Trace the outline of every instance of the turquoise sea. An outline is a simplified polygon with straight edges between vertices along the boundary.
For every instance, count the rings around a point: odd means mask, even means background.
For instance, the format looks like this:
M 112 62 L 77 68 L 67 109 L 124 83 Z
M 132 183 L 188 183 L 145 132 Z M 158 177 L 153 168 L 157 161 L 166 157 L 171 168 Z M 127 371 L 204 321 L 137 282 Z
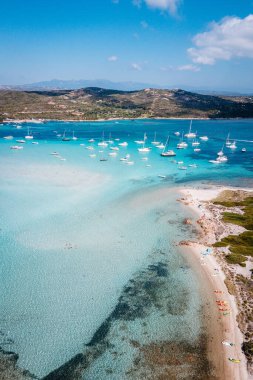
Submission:
M 197 276 L 181 255 L 176 245 L 179 241 L 192 237 L 196 232 L 193 227 L 184 225 L 184 217 L 194 217 L 177 201 L 179 186 L 204 186 L 213 184 L 249 187 L 253 185 L 253 120 L 194 120 L 192 130 L 200 136 L 208 135 L 209 140 L 200 144 L 201 152 L 195 152 L 188 138 L 188 149 L 176 150 L 180 137 L 173 132 L 188 133 L 189 120 L 146 120 L 128 121 L 80 122 L 12 123 L 0 125 L 0 174 L 1 209 L 0 216 L 1 251 L 1 276 L 0 345 L 4 350 L 17 352 L 19 356 L 18 364 L 41 378 L 73 359 L 82 361 L 80 379 L 148 379 L 154 369 L 151 365 L 150 352 L 155 353 L 158 346 L 168 344 L 163 350 L 181 347 L 181 354 L 201 347 L 203 331 L 201 291 Z M 224 154 L 229 158 L 225 164 L 212 164 L 208 160 L 215 160 L 229 134 L 238 147 L 234 150 L 224 147 Z M 168 158 L 160 156 L 161 151 L 152 144 L 155 132 L 157 141 L 164 143 L 170 134 L 168 149 L 176 151 L 176 157 Z M 145 146 L 153 148 L 147 153 L 139 153 L 136 140 L 143 140 L 145 132 L 147 137 Z M 193 363 L 180 369 L 187 380 L 187 371 L 197 371 Z M 15 142 L 27 136 L 27 126 L 34 138 L 23 143 Z M 104 141 L 111 140 L 107 147 L 97 146 L 104 136 Z M 14 145 L 24 146 L 19 150 L 9 148 Z M 62 141 L 63 131 L 70 141 Z M 128 146 L 120 146 L 121 142 L 127 142 Z M 12 140 L 2 138 L 12 135 Z M 75 356 L 82 352 L 82 359 Z M 117 146 L 119 150 L 109 149 Z M 119 160 L 127 157 L 127 161 Z

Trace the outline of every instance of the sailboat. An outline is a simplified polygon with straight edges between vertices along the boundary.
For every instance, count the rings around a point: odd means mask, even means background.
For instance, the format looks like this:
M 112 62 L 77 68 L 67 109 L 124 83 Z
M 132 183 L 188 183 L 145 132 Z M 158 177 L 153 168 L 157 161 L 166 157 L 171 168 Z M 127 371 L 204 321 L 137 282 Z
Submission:
M 109 140 L 106 142 L 109 144 L 113 144 L 114 142 L 111 137 L 111 132 L 109 135 Z
M 190 138 L 196 138 L 196 133 L 191 132 L 192 126 L 192 121 L 191 119 L 189 130 L 187 134 L 185 134 L 185 137 Z
M 141 152 L 148 152 L 151 150 L 149 149 L 151 148 L 145 147 L 145 142 L 147 138 L 146 135 L 146 133 L 144 133 L 144 140 L 142 148 L 138 148 L 138 151 Z
M 165 146 L 163 151 L 160 155 L 163 157 L 167 157 L 176 156 L 176 153 L 172 150 L 165 151 L 168 143 L 169 141 L 169 135 L 168 138 L 167 138 Z
M 226 140 L 226 145 L 228 148 L 231 144 L 231 142 L 229 138 L 230 135 L 229 132 Z
M 66 130 L 64 130 L 63 137 L 62 136 L 62 141 L 70 141 L 70 138 L 68 137 L 66 137 Z
M 160 142 L 156 140 L 156 133 L 155 131 L 154 138 L 154 139 L 151 143 L 151 144 L 156 146 L 160 144 Z
M 28 131 L 26 137 L 25 135 L 25 139 L 29 140 L 33 139 L 33 136 L 30 134 L 30 130 L 28 126 Z
M 98 143 L 98 146 L 107 147 L 108 145 L 108 143 L 104 141 L 104 131 L 102 134 L 102 138 L 101 142 Z
M 73 133 L 72 140 L 77 140 L 79 138 L 75 137 L 74 132 L 73 130 Z
M 180 143 L 177 144 L 177 149 L 184 149 L 188 147 L 188 144 L 187 143 L 183 141 L 183 134 L 182 132 L 182 137 Z

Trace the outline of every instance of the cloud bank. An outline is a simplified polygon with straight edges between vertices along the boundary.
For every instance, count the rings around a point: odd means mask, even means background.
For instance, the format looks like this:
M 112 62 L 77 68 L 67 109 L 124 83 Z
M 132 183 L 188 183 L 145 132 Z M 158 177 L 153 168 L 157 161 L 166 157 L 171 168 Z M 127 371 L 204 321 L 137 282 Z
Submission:
M 146 4 L 148 7 L 159 9 L 163 11 L 167 11 L 172 15 L 176 15 L 178 10 L 178 8 L 181 2 L 181 0 L 143 0 Z M 140 7 L 142 3 L 142 0 L 133 0 L 133 4 L 138 7 Z
M 209 31 L 197 34 L 193 39 L 194 47 L 187 49 L 190 56 L 195 63 L 207 65 L 213 65 L 219 60 L 230 60 L 233 58 L 253 58 L 253 13 L 244 18 L 234 17 L 228 17 L 224 18 L 218 23 L 214 22 L 210 24 Z

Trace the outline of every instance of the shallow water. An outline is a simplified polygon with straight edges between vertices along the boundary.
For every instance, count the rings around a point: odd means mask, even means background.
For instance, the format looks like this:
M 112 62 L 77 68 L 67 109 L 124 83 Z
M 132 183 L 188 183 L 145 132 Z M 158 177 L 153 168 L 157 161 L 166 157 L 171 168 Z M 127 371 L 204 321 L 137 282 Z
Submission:
M 179 138 L 173 135 L 173 131 L 187 131 L 188 121 L 140 120 L 96 123 L 69 123 L 53 122 L 31 125 L 34 138 L 38 145 L 26 142 L 22 151 L 9 150 L 17 138 L 23 138 L 26 133 L 26 123 L 18 130 L 13 124 L 0 126 L 0 137 L 11 135 L 16 136 L 12 142 L 2 139 L 0 143 L 1 197 L 0 227 L 1 231 L 1 282 L 3 289 L 0 314 L 2 337 L 1 347 L 20 353 L 19 365 L 30 370 L 38 376 L 43 376 L 58 367 L 78 353 L 87 350 L 83 345 L 93 342 L 92 349 L 96 351 L 100 343 L 113 345 L 114 349 L 103 349 L 84 371 L 84 379 L 103 379 L 134 378 L 132 370 L 137 351 L 133 341 L 144 347 L 157 343 L 167 342 L 180 343 L 198 342 L 201 335 L 201 301 L 197 278 L 177 251 L 175 243 L 190 236 L 194 231 L 183 225 L 185 214 L 178 202 L 176 188 L 189 182 L 229 184 L 236 186 L 252 185 L 253 155 L 253 143 L 238 142 L 236 152 L 226 151 L 229 161 L 223 165 L 213 165 L 207 161 L 215 158 L 229 132 L 232 139 L 253 140 L 252 128 L 253 120 L 239 121 L 194 121 L 193 125 L 200 135 L 209 135 L 209 141 L 201 144 L 202 151 L 196 155 L 190 145 L 186 150 L 177 151 L 176 161 L 183 161 L 188 170 L 178 170 L 178 164 L 169 159 L 160 157 L 157 147 L 146 155 L 138 153 L 135 141 L 142 139 L 145 131 L 148 136 L 147 146 L 151 146 L 155 130 L 158 140 L 165 142 L 167 135 L 171 134 L 169 148 L 174 150 Z M 117 157 L 109 157 L 108 161 L 98 161 L 102 157 L 108 157 L 109 147 L 100 152 L 97 143 L 104 130 L 106 138 L 111 134 L 115 146 L 120 142 L 128 141 L 128 148 L 120 147 Z M 79 140 L 64 142 L 55 136 L 64 132 L 71 137 L 73 129 Z M 109 323 L 106 336 L 98 342 L 96 332 L 105 322 Z M 134 165 L 127 165 L 118 159 L 129 153 Z M 86 149 L 86 145 L 94 145 L 96 159 L 88 156 L 93 152 Z M 116 313 L 123 301 L 128 305 L 129 315 L 126 310 Z M 59 152 L 64 161 L 50 154 L 55 151 Z M 95 144 L 89 144 L 87 140 L 92 137 L 96 139 Z M 140 377 L 141 368 L 137 367 L 134 372 Z M 248 148 L 246 153 L 241 152 L 242 147 Z M 198 168 L 188 167 L 195 162 Z

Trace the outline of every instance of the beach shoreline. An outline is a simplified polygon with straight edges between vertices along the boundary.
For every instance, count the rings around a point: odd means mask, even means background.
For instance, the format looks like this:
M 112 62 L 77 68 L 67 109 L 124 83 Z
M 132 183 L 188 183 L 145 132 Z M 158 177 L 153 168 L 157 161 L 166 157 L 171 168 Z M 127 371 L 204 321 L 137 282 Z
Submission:
M 184 241 L 180 243 L 182 250 L 182 254 L 195 270 L 205 287 L 205 291 L 209 292 L 209 297 L 206 303 L 205 318 L 209 341 L 208 344 L 209 360 L 213 363 L 219 379 L 229 379 L 240 380 L 253 379 L 247 369 L 247 360 L 241 348 L 243 341 L 243 334 L 240 329 L 237 320 L 237 316 L 239 312 L 236 297 L 230 294 L 225 283 L 226 275 L 224 268 L 229 265 L 214 253 L 204 256 L 202 253 L 218 240 L 218 237 L 229 235 L 230 233 L 237 234 L 241 233 L 241 227 L 234 225 L 227 226 L 222 234 L 217 233 L 217 225 L 220 220 L 221 215 L 216 215 L 209 210 L 206 205 L 213 201 L 223 190 L 239 190 L 237 188 L 218 186 L 210 186 L 207 188 L 180 188 L 179 191 L 183 197 L 179 200 L 185 207 L 190 208 L 197 219 L 196 224 L 198 232 L 197 240 L 189 241 Z M 224 313 L 219 311 L 216 302 L 220 299 L 225 300 L 225 305 L 229 305 L 229 314 Z M 235 343 L 233 347 L 229 347 L 222 345 L 222 341 L 227 341 Z M 239 359 L 241 363 L 233 363 L 228 360 L 229 357 Z M 253 191 L 250 189 L 241 189 L 247 191 Z
M 120 121 L 129 120 L 127 121 L 150 120 L 154 121 L 159 120 L 176 120 L 174 121 L 183 120 L 211 120 L 209 121 L 216 120 L 245 120 L 252 119 L 251 117 L 247 118 L 241 118 L 237 117 L 233 118 L 220 118 L 198 117 L 165 117 L 167 118 L 159 117 L 154 118 L 150 117 L 136 117 L 134 118 L 113 118 L 103 119 L 105 118 L 97 119 L 43 119 L 45 118 L 39 119 L 5 119 L 1 122 L 4 124 L 13 123 L 28 123 L 41 124 L 49 122 L 73 122 L 77 123 L 90 122 L 101 122 Z

